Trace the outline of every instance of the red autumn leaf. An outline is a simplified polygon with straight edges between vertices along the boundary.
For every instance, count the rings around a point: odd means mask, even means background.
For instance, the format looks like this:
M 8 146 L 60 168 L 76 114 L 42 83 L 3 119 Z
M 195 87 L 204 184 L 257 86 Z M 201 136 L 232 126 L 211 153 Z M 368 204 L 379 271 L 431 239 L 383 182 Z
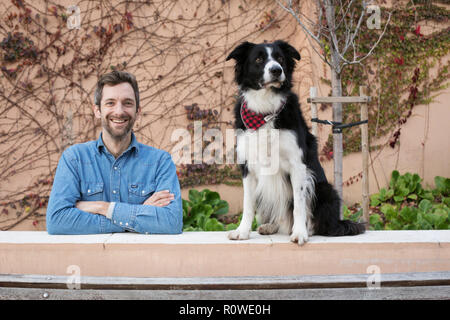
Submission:
M 402 57 L 398 58 L 394 58 L 394 62 L 398 64 L 399 65 L 403 65 L 404 63 L 404 58 Z
M 424 35 L 420 33 L 420 29 L 421 27 L 422 26 L 418 25 L 415 30 L 416 31 L 414 31 L 417 36 L 422 36 Z

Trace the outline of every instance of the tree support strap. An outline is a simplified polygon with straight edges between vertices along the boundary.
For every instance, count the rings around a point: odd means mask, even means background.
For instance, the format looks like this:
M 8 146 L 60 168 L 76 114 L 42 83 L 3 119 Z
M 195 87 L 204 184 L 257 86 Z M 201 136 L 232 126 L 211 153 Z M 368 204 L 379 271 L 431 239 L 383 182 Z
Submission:
M 332 125 L 333 131 L 333 133 L 342 133 L 342 129 L 351 127 L 363 124 L 368 123 L 368 120 L 365 120 L 347 124 L 343 124 L 340 122 L 331 121 L 327 120 L 321 120 L 317 118 L 313 118 L 312 117 L 311 122 L 315 122 L 323 124 Z

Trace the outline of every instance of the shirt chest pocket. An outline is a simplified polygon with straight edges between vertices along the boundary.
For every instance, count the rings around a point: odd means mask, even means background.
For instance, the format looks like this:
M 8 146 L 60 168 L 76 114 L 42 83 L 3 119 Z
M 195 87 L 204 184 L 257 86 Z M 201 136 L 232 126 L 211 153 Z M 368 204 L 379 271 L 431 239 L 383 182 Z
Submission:
M 103 200 L 103 196 L 104 186 L 103 182 L 88 182 L 82 185 L 82 199 L 80 200 L 87 201 L 101 201 Z
M 129 200 L 128 202 L 132 204 L 143 204 L 145 200 L 146 200 L 155 192 L 156 184 L 154 183 L 129 183 L 128 186 L 128 194 Z

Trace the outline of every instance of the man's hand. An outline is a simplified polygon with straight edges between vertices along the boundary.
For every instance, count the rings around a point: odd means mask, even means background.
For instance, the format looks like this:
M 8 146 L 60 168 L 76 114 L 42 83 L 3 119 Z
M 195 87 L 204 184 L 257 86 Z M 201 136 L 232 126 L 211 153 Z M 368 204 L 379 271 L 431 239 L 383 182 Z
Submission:
M 110 203 L 102 201 L 78 201 L 75 207 L 83 211 L 106 216 L 108 208 Z M 167 190 L 165 190 L 156 192 L 143 203 L 143 205 L 149 205 L 161 207 L 167 206 L 174 198 L 174 194 L 172 194 Z
M 109 206 L 109 202 L 99 201 L 78 201 L 76 204 L 76 208 L 77 208 L 83 211 L 88 212 L 95 214 L 98 214 L 106 216 L 107 211 Z
M 156 192 L 143 203 L 145 205 L 149 205 L 161 207 L 167 206 L 173 199 L 174 201 L 174 194 L 172 194 L 167 190 L 164 190 Z

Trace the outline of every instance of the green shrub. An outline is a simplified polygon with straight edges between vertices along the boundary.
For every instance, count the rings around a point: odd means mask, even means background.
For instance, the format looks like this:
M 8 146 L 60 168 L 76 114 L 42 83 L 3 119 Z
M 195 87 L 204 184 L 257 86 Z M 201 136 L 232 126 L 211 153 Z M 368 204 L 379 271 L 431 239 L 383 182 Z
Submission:
M 220 195 L 216 192 L 205 189 L 200 192 L 192 188 L 189 192 L 189 200 L 182 199 L 183 211 L 183 231 L 224 231 L 226 226 L 217 219 L 220 215 L 228 213 L 229 207 L 228 203 L 225 201 L 220 199 Z
M 221 199 L 219 193 L 206 189 L 205 189 L 200 192 L 192 188 L 189 192 L 189 200 L 182 199 L 183 209 L 183 231 L 227 231 L 236 229 L 239 225 L 242 218 L 242 212 L 239 216 L 236 223 L 230 223 L 226 224 L 218 220 L 219 217 L 228 213 L 229 207 L 227 201 Z M 252 225 L 252 231 L 256 230 L 257 226 L 256 218 L 255 218 Z
M 392 172 L 389 187 L 380 189 L 379 193 L 371 195 L 371 201 L 372 213 L 370 216 L 370 229 L 375 230 L 407 230 L 450 229 L 450 179 L 438 176 L 435 177 L 435 188 L 430 190 L 424 189 L 421 184 L 422 180 L 418 174 L 405 173 L 401 176 L 397 170 Z M 349 209 L 344 208 L 344 213 L 349 218 L 353 220 L 359 217 L 358 212 L 352 215 Z

